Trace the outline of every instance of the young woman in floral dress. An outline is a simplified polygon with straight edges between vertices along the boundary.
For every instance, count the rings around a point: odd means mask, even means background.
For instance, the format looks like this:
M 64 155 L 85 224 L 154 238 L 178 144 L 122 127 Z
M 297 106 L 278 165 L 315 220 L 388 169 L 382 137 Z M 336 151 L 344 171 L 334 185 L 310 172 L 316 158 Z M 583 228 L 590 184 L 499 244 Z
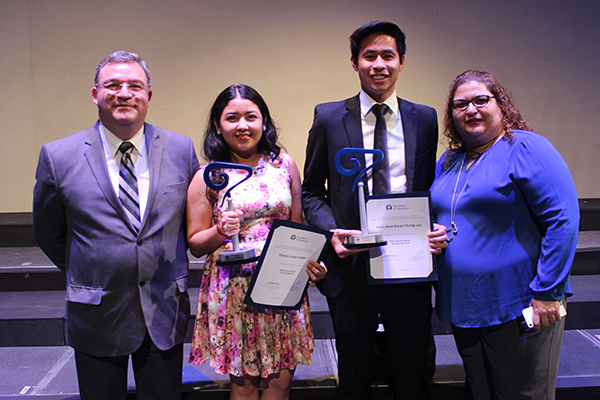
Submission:
M 287 399 L 296 364 L 310 364 L 314 343 L 309 306 L 306 297 L 299 310 L 275 310 L 252 307 L 243 303 L 256 263 L 237 265 L 217 266 L 220 251 L 232 250 L 231 235 L 239 233 L 240 249 L 253 248 L 258 256 L 263 248 L 273 220 L 279 218 L 301 223 L 301 187 L 299 171 L 293 159 L 282 151 L 277 141 L 278 134 L 265 102 L 255 90 L 245 84 L 227 87 L 218 97 L 212 107 L 204 139 L 203 156 L 208 160 L 243 164 L 254 168 L 252 177 L 232 190 L 231 195 L 235 211 L 228 211 L 228 206 L 223 197 L 227 190 L 245 177 L 247 171 L 232 169 L 223 170 L 229 177 L 228 188 L 217 191 L 208 188 L 204 181 L 204 165 L 196 174 L 188 190 L 188 239 L 192 254 L 198 257 L 207 254 L 205 269 L 201 285 L 190 359 L 190 364 L 200 364 L 208 360 L 217 373 L 231 375 L 231 399 L 258 399 L 261 386 L 263 399 Z M 326 268 L 311 260 L 306 269 L 313 284 L 324 276 Z

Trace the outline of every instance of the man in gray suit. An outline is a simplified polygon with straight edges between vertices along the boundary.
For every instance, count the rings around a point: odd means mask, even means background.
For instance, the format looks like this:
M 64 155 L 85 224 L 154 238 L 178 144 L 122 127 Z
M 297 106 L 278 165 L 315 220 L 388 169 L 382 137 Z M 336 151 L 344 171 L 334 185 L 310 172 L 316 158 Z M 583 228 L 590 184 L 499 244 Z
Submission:
M 199 165 L 191 138 L 144 123 L 152 95 L 150 73 L 147 65 L 137 54 L 119 51 L 106 58 L 97 66 L 92 96 L 99 111 L 99 120 L 93 127 L 44 145 L 41 150 L 36 176 L 33 210 L 34 232 L 38 245 L 67 276 L 66 301 L 67 343 L 74 348 L 81 399 L 126 399 L 128 361 L 131 356 L 136 382 L 138 399 L 180 399 L 183 346 L 189 316 L 188 267 L 184 229 L 187 187 Z

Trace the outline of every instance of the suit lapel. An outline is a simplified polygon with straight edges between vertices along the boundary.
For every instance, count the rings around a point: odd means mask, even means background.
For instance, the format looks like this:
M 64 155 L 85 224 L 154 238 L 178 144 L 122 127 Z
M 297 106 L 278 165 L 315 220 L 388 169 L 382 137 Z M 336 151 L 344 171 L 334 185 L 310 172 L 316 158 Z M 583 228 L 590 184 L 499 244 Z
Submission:
M 350 98 L 346 102 L 346 107 L 342 114 L 342 119 L 348 141 L 348 147 L 355 148 L 364 148 L 363 134 L 362 129 L 362 123 L 359 94 Z M 363 153 L 353 155 L 361 164 L 361 171 L 366 165 L 366 161 Z M 367 174 L 364 174 L 362 178 L 365 185 L 365 191 L 367 188 Z M 341 148 L 347 147 L 342 144 Z M 355 179 L 353 176 L 352 181 Z
M 354 96 L 346 101 L 346 107 L 342 115 L 342 119 L 348 139 L 348 147 L 360 148 L 364 148 L 363 139 L 360 109 L 360 102 L 358 96 Z
M 403 99 L 398 98 L 399 107 L 401 115 L 402 121 L 405 152 L 405 171 L 407 183 L 406 182 L 407 192 L 412 192 L 415 168 L 415 159 L 417 147 L 417 138 L 418 120 L 411 103 L 401 100 Z
M 91 128 L 87 132 L 87 136 L 85 143 L 84 155 L 100 189 L 109 203 L 126 222 L 130 223 L 119 201 L 111 182 L 106 163 L 105 155 L 102 143 L 100 139 L 99 126 L 98 121 L 95 126 Z
M 149 124 L 145 124 L 145 137 L 147 153 L 149 173 L 149 189 L 147 203 L 144 215 L 142 219 L 141 229 L 144 229 L 144 227 L 147 222 L 147 218 L 150 212 L 153 208 L 154 201 L 155 201 L 159 185 L 162 166 L 163 155 L 165 144 L 165 139 L 160 130 Z

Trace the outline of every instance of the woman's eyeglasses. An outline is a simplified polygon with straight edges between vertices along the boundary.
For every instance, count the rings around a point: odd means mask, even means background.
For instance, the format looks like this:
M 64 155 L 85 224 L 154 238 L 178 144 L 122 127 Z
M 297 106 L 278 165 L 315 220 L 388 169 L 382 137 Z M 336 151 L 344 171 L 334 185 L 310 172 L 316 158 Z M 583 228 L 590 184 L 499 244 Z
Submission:
M 488 95 L 481 95 L 475 97 L 470 100 L 462 99 L 454 100 L 452 103 L 452 107 L 458 111 L 462 111 L 467 109 L 471 102 L 475 107 L 479 108 L 484 107 L 488 104 L 491 98 L 494 98 L 494 96 Z

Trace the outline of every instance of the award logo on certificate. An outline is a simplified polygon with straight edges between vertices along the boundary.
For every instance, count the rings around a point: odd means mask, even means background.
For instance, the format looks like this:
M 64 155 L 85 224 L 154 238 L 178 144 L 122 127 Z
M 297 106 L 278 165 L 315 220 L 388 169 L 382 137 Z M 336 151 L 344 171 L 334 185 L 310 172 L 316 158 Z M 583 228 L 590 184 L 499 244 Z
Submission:
M 387 246 L 375 248 L 370 250 L 368 283 L 373 284 L 380 284 L 435 280 L 434 267 L 434 260 L 430 250 L 429 239 L 427 235 L 432 229 L 432 222 L 429 192 L 414 192 L 403 194 L 395 194 L 387 196 L 379 196 L 370 198 L 367 204 L 367 209 L 369 216 L 369 231 L 384 234 L 388 242 Z
M 262 308 L 277 309 L 299 309 L 308 287 L 309 277 L 306 271 L 307 262 L 312 259 L 318 262 L 322 259 L 332 236 L 331 232 L 285 220 L 276 219 L 273 223 L 250 284 L 244 301 L 246 304 Z

